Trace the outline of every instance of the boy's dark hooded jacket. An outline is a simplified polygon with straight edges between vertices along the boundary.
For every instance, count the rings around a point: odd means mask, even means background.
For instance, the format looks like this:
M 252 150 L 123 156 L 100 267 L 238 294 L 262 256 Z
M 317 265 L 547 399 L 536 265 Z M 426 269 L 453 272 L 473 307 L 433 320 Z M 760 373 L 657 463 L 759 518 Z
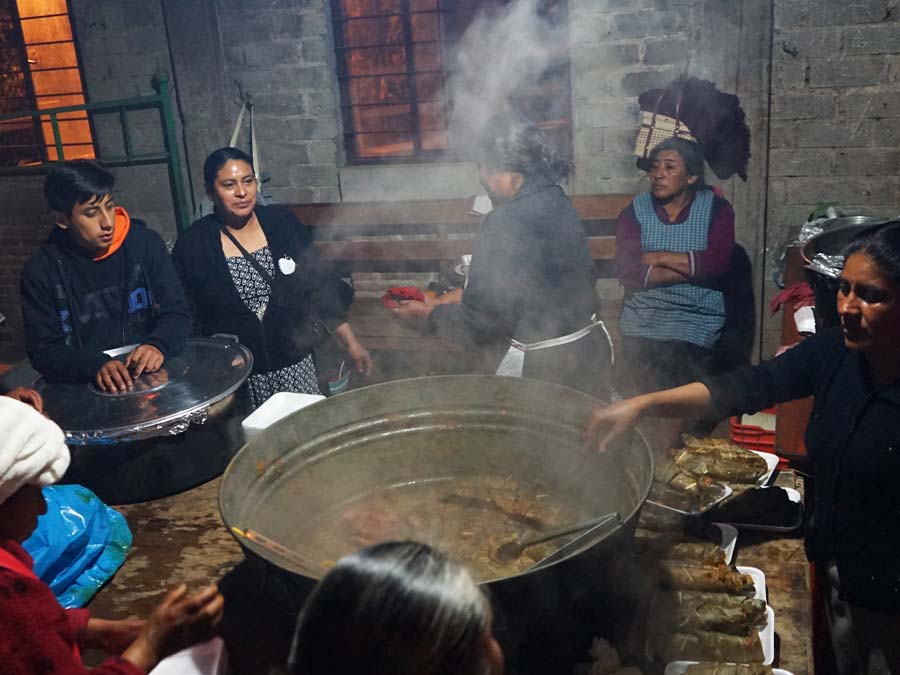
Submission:
M 100 261 L 81 253 L 63 229 L 54 228 L 47 241 L 26 264 L 21 273 L 20 285 L 27 353 L 33 367 L 47 380 L 73 383 L 90 381 L 109 358 L 103 351 L 131 344 L 149 344 L 160 350 L 166 359 L 179 353 L 191 331 L 192 321 L 182 287 L 161 237 L 140 220 L 132 220 L 125 240 L 116 252 Z

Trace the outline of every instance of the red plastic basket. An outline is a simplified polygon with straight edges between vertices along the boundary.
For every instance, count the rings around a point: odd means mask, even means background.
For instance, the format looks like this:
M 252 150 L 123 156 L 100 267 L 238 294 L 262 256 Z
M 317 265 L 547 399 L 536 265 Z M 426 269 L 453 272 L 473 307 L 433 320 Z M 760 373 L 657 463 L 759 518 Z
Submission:
M 732 442 L 742 447 L 763 452 L 775 453 L 775 430 L 768 430 L 752 425 L 741 424 L 738 417 L 732 417 L 730 421 Z M 762 411 L 774 415 L 776 411 L 775 407 Z

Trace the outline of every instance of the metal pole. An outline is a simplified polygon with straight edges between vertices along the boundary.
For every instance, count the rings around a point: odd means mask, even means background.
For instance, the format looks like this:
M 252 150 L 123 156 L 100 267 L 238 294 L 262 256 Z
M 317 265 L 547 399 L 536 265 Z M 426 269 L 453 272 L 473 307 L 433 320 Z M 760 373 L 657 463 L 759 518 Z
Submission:
M 190 215 L 183 183 L 179 151 L 177 146 L 175 124 L 169 91 L 169 74 L 163 71 L 158 71 L 150 81 L 160 100 L 160 110 L 164 143 L 168 159 L 169 177 L 177 226 L 179 231 L 186 229 L 190 223 Z

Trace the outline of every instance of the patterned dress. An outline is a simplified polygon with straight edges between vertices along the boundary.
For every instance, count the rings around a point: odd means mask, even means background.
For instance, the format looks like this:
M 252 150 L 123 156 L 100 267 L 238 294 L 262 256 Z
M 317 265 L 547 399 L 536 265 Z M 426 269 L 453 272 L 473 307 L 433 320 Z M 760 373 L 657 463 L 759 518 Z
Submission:
M 247 382 L 252 405 L 254 409 L 260 405 L 277 392 L 289 392 L 313 394 L 321 394 L 312 355 L 308 355 L 298 362 L 275 371 L 251 375 Z M 271 288 L 250 262 L 242 256 L 226 257 L 229 271 L 236 288 L 243 302 L 261 320 L 265 313 Z M 274 264 L 269 247 L 266 246 L 251 253 L 259 264 L 273 276 L 275 272 Z

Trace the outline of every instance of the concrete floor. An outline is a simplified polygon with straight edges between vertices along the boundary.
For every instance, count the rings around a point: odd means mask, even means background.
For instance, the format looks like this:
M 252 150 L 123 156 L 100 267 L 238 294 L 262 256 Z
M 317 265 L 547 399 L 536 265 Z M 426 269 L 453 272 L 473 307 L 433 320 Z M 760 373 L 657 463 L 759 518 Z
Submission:
M 219 479 L 180 494 L 140 504 L 115 507 L 126 517 L 133 534 L 133 547 L 125 563 L 116 575 L 95 597 L 89 606 L 94 616 L 105 618 L 140 618 L 146 616 L 164 596 L 167 589 L 186 583 L 191 590 L 217 582 L 226 598 L 225 615 L 220 631 L 228 648 L 231 670 L 234 675 L 278 675 L 285 672 L 286 659 L 294 617 L 269 603 L 260 591 L 263 581 L 256 567 L 245 562 L 241 548 L 227 531 L 219 516 L 217 499 Z M 93 666 L 103 659 L 103 654 L 90 652 L 85 655 L 85 662 Z

